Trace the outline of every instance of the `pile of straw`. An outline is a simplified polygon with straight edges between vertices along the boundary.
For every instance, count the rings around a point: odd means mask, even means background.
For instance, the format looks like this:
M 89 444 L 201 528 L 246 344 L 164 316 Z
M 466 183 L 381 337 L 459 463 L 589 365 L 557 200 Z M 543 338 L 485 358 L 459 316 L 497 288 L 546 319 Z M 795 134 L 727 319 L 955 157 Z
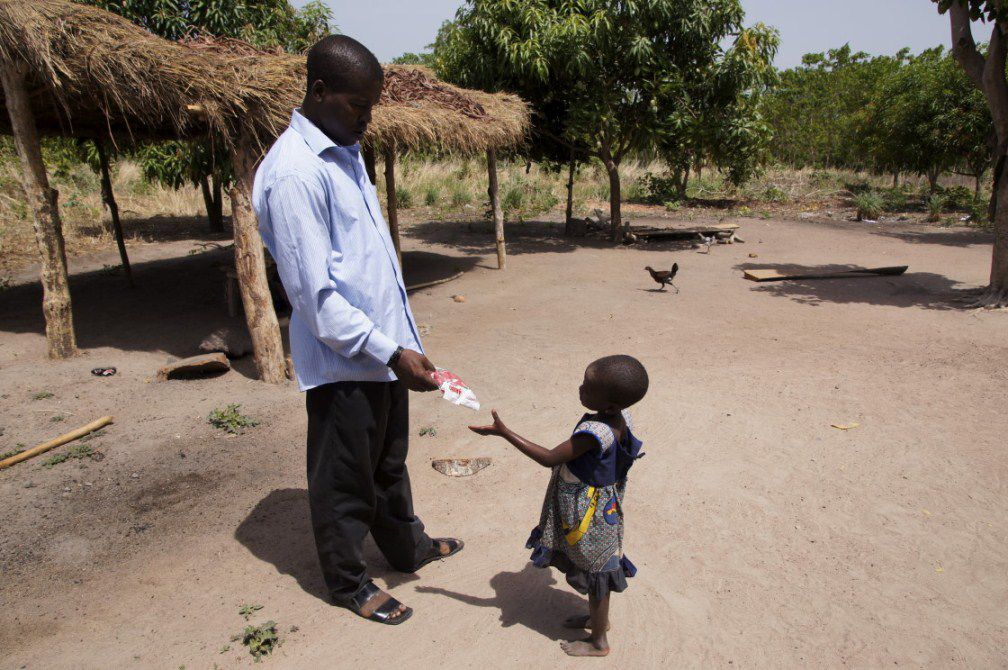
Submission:
M 304 94 L 305 74 L 304 56 L 264 52 L 227 41 L 196 39 L 187 44 L 163 40 L 113 13 L 63 0 L 0 0 L 0 60 L 24 64 L 37 122 L 42 133 L 87 137 L 110 133 L 119 140 L 202 137 L 211 132 L 228 144 L 243 130 L 251 133 L 265 147 L 288 125 L 291 109 L 299 104 Z M 409 66 L 387 66 L 388 89 L 374 112 L 366 140 L 379 148 L 392 145 L 400 149 L 431 149 L 447 152 L 472 153 L 519 144 L 528 132 L 529 107 L 519 97 L 465 90 L 437 81 L 427 70 Z M 6 115 L 0 115 L 0 131 L 10 131 Z

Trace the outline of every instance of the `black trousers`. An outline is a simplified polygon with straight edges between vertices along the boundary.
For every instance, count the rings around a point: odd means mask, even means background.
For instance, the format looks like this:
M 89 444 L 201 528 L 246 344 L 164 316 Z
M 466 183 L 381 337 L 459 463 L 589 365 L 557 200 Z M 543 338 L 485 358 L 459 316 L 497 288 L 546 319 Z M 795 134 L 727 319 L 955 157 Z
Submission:
M 361 545 L 369 531 L 392 568 L 402 572 L 413 572 L 432 549 L 432 541 L 414 512 L 406 459 L 408 448 L 408 389 L 400 382 L 341 382 L 310 389 L 306 398 L 308 419 L 307 446 L 308 491 L 314 535 L 322 572 L 333 601 L 345 605 L 369 580 Z

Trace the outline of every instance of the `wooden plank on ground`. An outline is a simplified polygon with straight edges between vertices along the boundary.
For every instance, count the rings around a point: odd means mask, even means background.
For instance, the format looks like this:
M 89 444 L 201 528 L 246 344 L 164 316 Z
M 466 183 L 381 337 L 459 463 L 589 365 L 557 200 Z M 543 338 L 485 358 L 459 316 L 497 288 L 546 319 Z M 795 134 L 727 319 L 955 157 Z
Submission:
M 158 371 L 156 377 L 158 381 L 166 381 L 170 379 L 190 379 L 227 371 L 231 368 L 226 355 L 220 352 L 196 356 L 180 360 L 162 367 Z
M 683 228 L 664 228 L 650 227 L 646 228 L 632 227 L 631 232 L 639 239 L 685 239 L 696 238 L 699 233 L 707 236 L 716 235 L 729 235 L 737 230 L 740 226 L 733 224 L 712 224 L 712 225 Z
M 873 276 L 888 276 L 901 275 L 907 270 L 909 266 L 896 266 L 892 267 L 872 268 L 855 268 L 838 272 L 818 273 L 782 272 L 776 269 L 752 269 L 744 271 L 744 277 L 749 280 L 757 282 L 763 282 L 789 280 L 850 278 Z

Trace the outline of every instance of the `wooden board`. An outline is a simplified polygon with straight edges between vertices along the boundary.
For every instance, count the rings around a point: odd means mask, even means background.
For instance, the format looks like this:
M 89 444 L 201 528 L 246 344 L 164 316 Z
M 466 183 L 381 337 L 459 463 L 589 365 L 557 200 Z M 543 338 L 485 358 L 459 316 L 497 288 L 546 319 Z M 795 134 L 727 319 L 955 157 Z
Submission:
M 759 282 L 805 279 L 827 279 L 901 275 L 907 270 L 909 266 L 896 266 L 892 267 L 855 269 L 828 273 L 811 273 L 807 274 L 795 273 L 783 273 L 775 269 L 752 269 L 744 271 L 744 277 L 749 280 Z
M 707 236 L 722 234 L 730 234 L 738 230 L 739 226 L 734 224 L 714 224 L 707 226 L 700 226 L 684 228 L 658 228 L 654 227 L 644 228 L 637 228 L 631 227 L 631 232 L 640 239 L 684 239 L 697 238 L 698 233 Z

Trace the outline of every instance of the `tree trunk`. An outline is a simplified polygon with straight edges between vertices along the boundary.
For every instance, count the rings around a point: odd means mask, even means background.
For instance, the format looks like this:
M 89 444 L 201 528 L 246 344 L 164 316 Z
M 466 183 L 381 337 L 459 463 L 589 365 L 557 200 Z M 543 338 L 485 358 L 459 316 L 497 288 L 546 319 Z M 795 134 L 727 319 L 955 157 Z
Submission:
M 504 219 L 499 197 L 498 180 L 495 150 L 490 148 L 487 152 L 488 180 L 488 193 L 493 215 L 498 263 L 498 268 L 502 270 L 506 268 L 506 252 L 504 232 Z
M 975 179 L 974 200 L 979 199 L 981 192 L 981 184 L 983 176 L 982 172 L 975 175 Z
M 613 158 L 608 144 L 604 140 L 601 145 L 599 156 L 603 162 L 609 178 L 611 239 L 614 243 L 619 241 L 619 231 L 622 225 L 621 214 L 621 189 L 618 163 Z
M 397 214 L 397 204 L 395 178 L 395 172 L 396 150 L 394 146 L 385 150 L 384 154 L 386 191 L 387 199 L 387 215 L 390 234 L 392 238 L 400 266 L 402 266 L 402 256 L 400 242 L 400 237 Z
M 100 165 L 102 197 L 104 204 L 108 207 L 123 268 L 131 287 L 135 286 L 132 275 L 126 248 L 124 242 L 124 237 L 117 204 L 113 193 L 107 152 L 103 140 L 94 140 Z
M 894 171 L 893 173 L 892 188 L 897 188 L 899 184 L 899 173 L 898 171 Z
M 567 197 L 565 215 L 565 236 L 572 236 L 573 214 L 573 192 L 576 164 L 573 159 L 569 161 L 568 170 L 568 178 L 566 186 L 567 190 Z
M 376 184 L 376 159 L 374 147 L 370 145 L 364 145 L 362 148 L 362 153 L 365 165 L 366 172 L 370 181 L 373 185 Z
M 929 185 L 929 193 L 934 194 L 936 191 L 940 174 L 937 169 L 929 169 L 926 175 Z
M 224 231 L 222 208 L 222 201 L 221 184 L 216 175 L 207 176 L 203 175 L 200 180 L 201 187 L 208 219 L 209 228 L 212 232 L 219 233 Z
M 979 299 L 979 305 L 990 307 L 1008 307 L 1008 161 L 1002 156 L 995 168 L 995 203 L 993 216 L 994 238 L 989 286 Z
M 41 265 L 41 281 L 43 288 L 43 310 L 45 318 L 48 356 L 53 359 L 70 358 L 78 353 L 73 323 L 72 306 L 68 283 L 64 241 L 57 203 L 57 192 L 49 187 L 36 125 L 30 106 L 22 69 L 12 63 L 3 63 L 0 67 L 0 74 L 12 131 L 22 170 L 21 180 L 28 204 L 32 212 Z
M 690 167 L 688 162 L 683 172 L 682 178 L 679 184 L 678 191 L 678 197 L 680 201 L 685 201 L 687 197 L 687 190 L 690 177 Z
M 243 129 L 239 135 L 233 153 L 235 179 L 231 191 L 232 215 L 236 271 L 249 333 L 252 341 L 255 361 L 261 380 L 268 383 L 281 384 L 286 380 L 286 366 L 280 330 L 269 289 L 262 243 L 257 226 L 257 220 L 251 205 L 251 197 L 257 154 L 253 141 Z

